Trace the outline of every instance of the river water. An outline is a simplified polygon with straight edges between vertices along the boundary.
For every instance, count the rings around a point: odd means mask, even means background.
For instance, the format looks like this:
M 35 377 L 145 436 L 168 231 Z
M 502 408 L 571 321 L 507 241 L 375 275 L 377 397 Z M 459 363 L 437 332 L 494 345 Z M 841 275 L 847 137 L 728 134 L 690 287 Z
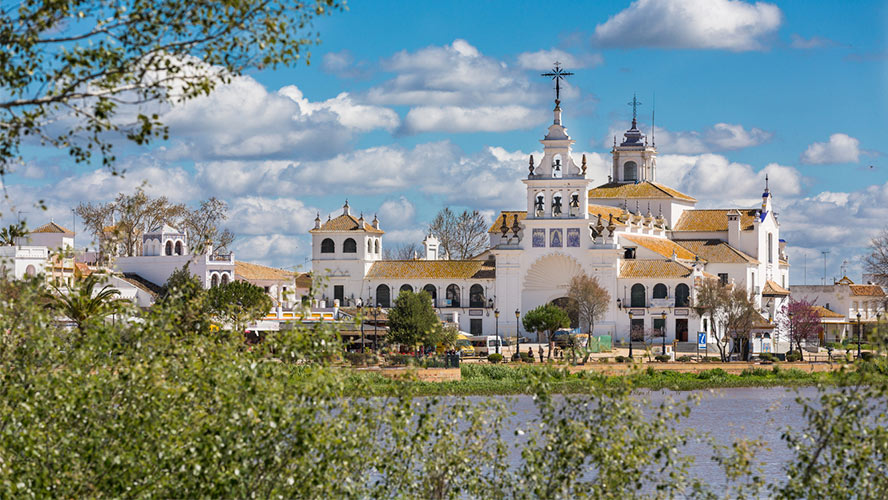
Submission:
M 701 391 L 691 391 L 700 397 L 699 404 L 693 408 L 689 417 L 681 420 L 677 425 L 677 429 L 689 429 L 710 435 L 719 444 L 728 445 L 737 439 L 758 439 L 766 444 L 756 455 L 767 481 L 782 481 L 785 477 L 781 468 L 793 457 L 780 437 L 785 428 L 797 428 L 804 425 L 801 406 L 794 400 L 798 397 L 817 398 L 817 391 L 813 388 L 727 388 Z M 512 445 L 520 445 L 523 438 L 514 434 L 513 429 L 527 427 L 528 422 L 536 421 L 539 416 L 531 395 L 502 397 L 514 414 L 504 427 L 503 437 Z M 693 442 L 683 451 L 695 457 L 694 463 L 690 470 L 691 476 L 702 479 L 713 485 L 724 482 L 724 472 L 711 460 L 712 450 L 707 444 Z M 656 404 L 668 399 L 677 400 L 686 398 L 692 392 L 654 391 L 647 391 L 636 394 L 638 398 Z M 521 457 L 517 452 L 510 455 L 510 466 L 517 467 Z

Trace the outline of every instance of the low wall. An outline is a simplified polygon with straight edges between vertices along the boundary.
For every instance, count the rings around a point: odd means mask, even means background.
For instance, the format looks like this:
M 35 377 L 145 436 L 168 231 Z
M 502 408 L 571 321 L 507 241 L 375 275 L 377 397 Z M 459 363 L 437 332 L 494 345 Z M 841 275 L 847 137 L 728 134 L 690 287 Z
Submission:
M 461 380 L 461 371 L 458 369 L 436 368 L 429 368 L 425 369 L 412 367 L 405 367 L 387 368 L 373 367 L 361 371 L 369 371 L 394 379 L 398 379 L 415 380 L 425 382 L 434 382 L 457 381 Z

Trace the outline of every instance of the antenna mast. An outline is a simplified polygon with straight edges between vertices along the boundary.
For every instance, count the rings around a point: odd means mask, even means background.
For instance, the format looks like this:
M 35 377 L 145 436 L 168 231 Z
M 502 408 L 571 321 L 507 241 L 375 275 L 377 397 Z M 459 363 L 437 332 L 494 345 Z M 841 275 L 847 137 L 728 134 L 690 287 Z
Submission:
M 829 250 L 824 250 L 826 251 L 821 251 L 821 252 L 823 256 L 823 273 L 822 284 L 825 285 L 826 283 L 826 269 L 827 255 L 831 253 Z
M 652 104 L 652 125 L 651 136 L 652 146 L 656 147 L 655 146 L 655 92 L 653 93 Z

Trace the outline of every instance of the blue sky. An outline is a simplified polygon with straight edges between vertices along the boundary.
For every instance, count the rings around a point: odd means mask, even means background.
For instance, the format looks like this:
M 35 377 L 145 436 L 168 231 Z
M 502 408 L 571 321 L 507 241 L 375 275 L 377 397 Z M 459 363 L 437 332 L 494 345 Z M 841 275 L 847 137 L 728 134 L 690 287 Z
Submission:
M 121 180 L 96 167 L 72 165 L 66 157 L 43 151 L 5 181 L 26 213 L 70 222 L 70 209 L 80 201 L 108 199 L 147 180 L 151 192 L 189 203 L 213 195 L 230 202 L 238 258 L 279 266 L 303 265 L 308 252 L 307 232 L 315 213 L 335 213 L 347 196 L 354 210 L 380 214 L 388 245 L 420 240 L 424 224 L 443 206 L 476 208 L 489 215 L 497 210 L 523 208 L 524 193 L 519 180 L 551 117 L 551 82 L 539 76 L 556 58 L 575 74 L 563 96 L 564 117 L 578 154 L 589 153 L 593 179 L 605 183 L 610 138 L 627 127 L 633 92 L 644 103 L 639 112 L 641 125 L 650 131 L 650 115 L 655 94 L 660 180 L 700 199 L 700 206 L 754 205 L 767 171 L 781 221 L 781 236 L 789 241 L 793 283 L 802 283 L 806 258 L 808 283 L 819 282 L 822 271 L 821 250 L 830 249 L 827 277 L 837 276 L 845 258 L 852 278 L 859 279 L 860 259 L 869 238 L 888 222 L 888 150 L 882 143 L 888 109 L 887 5 L 877 2 L 746 2 L 730 0 L 642 0 L 631 2 L 529 2 L 352 2 L 347 10 L 315 22 L 324 43 L 312 48 L 311 64 L 252 73 L 209 97 L 168 111 L 163 118 L 171 125 L 172 139 L 145 149 L 123 146 L 117 156 L 129 173 Z M 49 209 L 44 215 L 27 204 L 46 199 Z

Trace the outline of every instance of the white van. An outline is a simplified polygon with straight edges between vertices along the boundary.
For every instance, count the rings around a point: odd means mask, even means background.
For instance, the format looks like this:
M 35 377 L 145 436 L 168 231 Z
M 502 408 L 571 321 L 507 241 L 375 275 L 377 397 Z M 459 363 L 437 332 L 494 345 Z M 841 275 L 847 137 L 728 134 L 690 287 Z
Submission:
M 475 355 L 485 357 L 492 353 L 497 352 L 497 345 L 499 341 L 496 336 L 471 336 L 469 338 L 475 350 Z M 502 345 L 501 343 L 499 352 L 502 353 Z

